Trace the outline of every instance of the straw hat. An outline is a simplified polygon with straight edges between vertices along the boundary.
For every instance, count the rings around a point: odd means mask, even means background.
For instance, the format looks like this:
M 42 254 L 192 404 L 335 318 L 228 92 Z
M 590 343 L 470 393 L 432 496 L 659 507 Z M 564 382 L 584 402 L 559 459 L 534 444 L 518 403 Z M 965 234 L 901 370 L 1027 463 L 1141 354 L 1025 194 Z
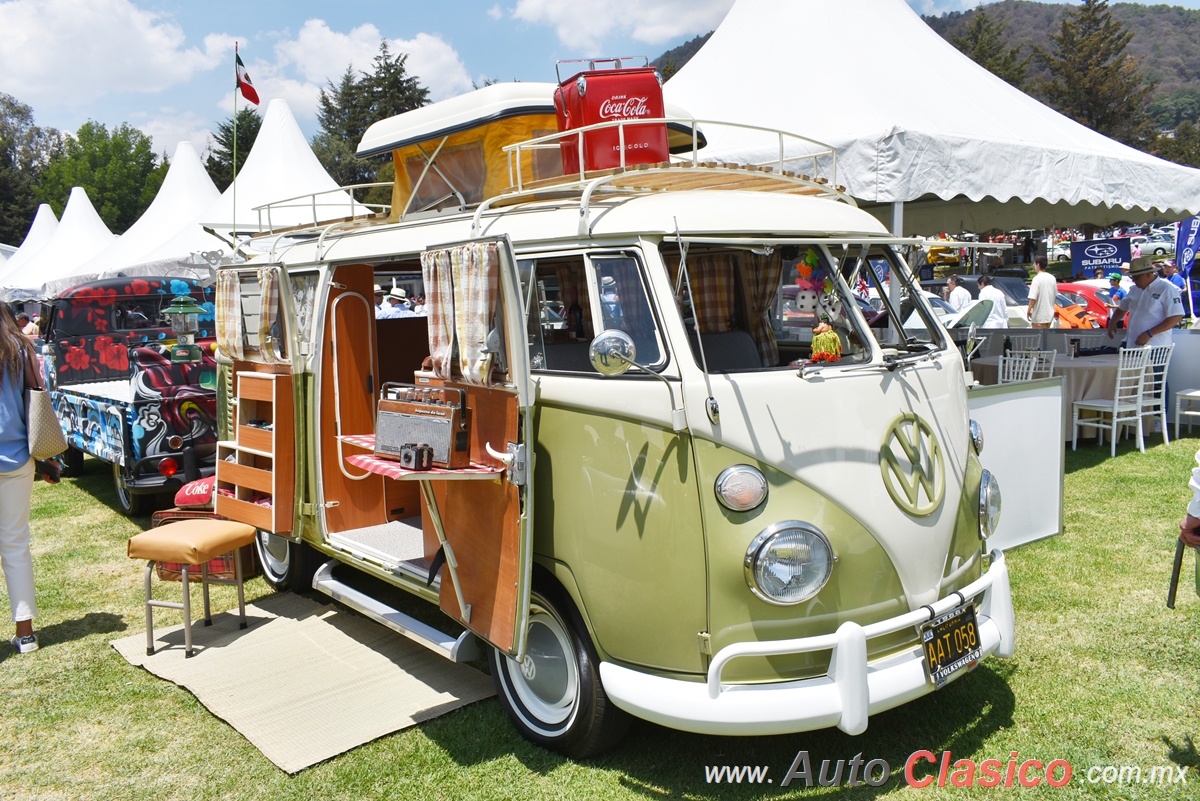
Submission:
M 1152 274 L 1156 272 L 1153 260 L 1150 256 L 1141 256 L 1132 259 L 1129 273 L 1130 277 L 1135 277 L 1148 273 Z

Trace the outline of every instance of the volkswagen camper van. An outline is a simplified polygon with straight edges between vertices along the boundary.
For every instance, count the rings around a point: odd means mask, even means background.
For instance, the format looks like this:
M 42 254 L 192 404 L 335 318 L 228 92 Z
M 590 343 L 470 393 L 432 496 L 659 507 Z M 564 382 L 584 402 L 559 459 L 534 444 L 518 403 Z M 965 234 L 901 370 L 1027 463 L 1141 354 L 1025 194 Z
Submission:
M 453 661 L 488 659 L 501 704 L 524 737 L 578 759 L 615 743 L 631 715 L 685 731 L 730 735 L 774 734 L 832 727 L 861 734 L 872 716 L 963 679 L 981 659 L 1013 653 L 1013 617 L 1004 556 L 986 545 L 999 515 L 999 487 L 978 462 L 984 435 L 968 418 L 963 360 L 913 281 L 894 236 L 825 176 L 795 172 L 794 161 L 734 165 L 703 161 L 699 134 L 717 126 L 680 117 L 600 125 L 664 124 L 675 156 L 667 161 L 562 174 L 551 84 L 496 85 L 374 124 L 358 154 L 391 153 L 398 167 L 392 207 L 373 217 L 271 234 L 252 263 L 220 270 L 217 283 L 219 388 L 218 513 L 256 525 L 263 571 L 274 586 L 319 590 Z M 399 282 L 423 288 L 428 315 L 377 320 L 372 288 Z M 440 625 L 386 598 L 398 590 L 441 609 Z M 883 304 L 868 316 L 855 294 L 875 288 Z M 809 164 L 830 165 L 835 154 L 824 148 Z

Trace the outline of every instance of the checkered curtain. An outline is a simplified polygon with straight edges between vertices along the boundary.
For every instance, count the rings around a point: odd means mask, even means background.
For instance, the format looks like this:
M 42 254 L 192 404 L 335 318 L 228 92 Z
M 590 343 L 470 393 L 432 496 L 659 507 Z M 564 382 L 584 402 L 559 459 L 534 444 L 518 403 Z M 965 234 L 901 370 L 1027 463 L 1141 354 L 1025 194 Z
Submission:
M 621 311 L 620 326 L 625 332 L 635 336 L 653 333 L 653 326 L 646 303 L 645 295 L 636 263 L 631 260 L 620 260 L 612 259 L 603 262 L 613 276 L 617 289 Z
M 422 272 L 426 297 L 429 349 L 433 370 L 439 378 L 447 379 L 451 377 L 450 365 L 454 340 L 454 296 L 452 280 L 450 250 L 438 250 L 423 252 L 421 256 Z
M 240 298 L 240 285 L 237 272 L 233 270 L 219 270 L 217 280 L 216 311 L 216 330 L 219 351 L 228 358 L 236 360 L 244 360 L 242 317 Z
M 747 253 L 743 255 L 742 270 L 745 293 L 750 313 L 749 318 L 750 331 L 758 348 L 763 365 L 773 366 L 779 363 L 778 345 L 771 322 L 771 310 L 779 290 L 783 267 L 783 261 L 780 248 L 776 248 L 770 255 L 763 256 Z
M 279 313 L 279 287 L 281 268 L 277 265 L 260 267 L 258 278 L 261 288 L 261 307 L 259 321 L 259 334 L 260 352 L 263 362 L 270 364 L 276 364 L 284 362 L 278 355 L 273 331 L 278 321 Z
M 735 301 L 735 268 L 738 262 L 738 253 L 724 253 L 693 257 L 688 260 L 688 267 L 699 332 L 704 334 L 730 331 Z
M 451 249 L 455 314 L 454 319 L 455 334 L 458 342 L 460 371 L 466 383 L 481 386 L 490 386 L 493 354 L 486 351 L 486 342 L 493 318 L 498 294 L 499 260 L 497 243 L 471 243 Z

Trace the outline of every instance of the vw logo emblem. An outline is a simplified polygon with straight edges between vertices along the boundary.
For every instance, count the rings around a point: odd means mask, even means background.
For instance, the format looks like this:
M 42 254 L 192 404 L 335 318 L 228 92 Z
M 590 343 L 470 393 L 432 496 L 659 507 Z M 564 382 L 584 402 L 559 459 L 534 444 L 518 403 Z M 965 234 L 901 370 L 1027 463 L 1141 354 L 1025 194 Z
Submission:
M 896 505 L 909 514 L 920 517 L 929 515 L 940 506 L 945 492 L 946 480 L 944 458 L 940 445 L 932 429 L 927 422 L 915 414 L 905 413 L 896 418 L 887 429 L 880 452 L 880 465 L 884 484 Z
M 523 677 L 528 681 L 533 681 L 536 677 L 537 670 L 534 662 L 530 656 L 526 655 L 520 666 Z
M 1108 243 L 1089 245 L 1085 249 L 1085 253 L 1088 257 L 1093 258 L 1101 259 L 1113 257 L 1117 254 L 1118 250 L 1116 246 Z

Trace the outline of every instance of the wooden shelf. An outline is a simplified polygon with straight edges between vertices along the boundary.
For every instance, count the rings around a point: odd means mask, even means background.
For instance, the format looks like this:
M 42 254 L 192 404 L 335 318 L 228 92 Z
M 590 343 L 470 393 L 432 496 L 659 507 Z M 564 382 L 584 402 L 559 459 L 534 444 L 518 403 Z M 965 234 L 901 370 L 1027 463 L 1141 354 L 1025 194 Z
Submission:
M 225 517 L 276 533 L 292 531 L 294 514 L 294 419 L 291 376 L 253 372 L 237 372 L 235 440 L 218 442 L 217 452 L 217 487 L 233 493 L 232 497 L 218 492 L 216 496 L 216 511 Z
M 505 469 L 472 463 L 470 467 L 453 469 L 447 469 L 434 467 L 429 470 L 416 471 L 403 468 L 398 461 L 380 458 L 374 455 L 375 435 L 347 435 L 339 437 L 344 443 L 370 451 L 372 453 L 348 455 L 345 460 L 349 464 L 372 473 L 396 480 L 405 481 L 435 480 L 440 481 L 495 480 L 505 473 Z

